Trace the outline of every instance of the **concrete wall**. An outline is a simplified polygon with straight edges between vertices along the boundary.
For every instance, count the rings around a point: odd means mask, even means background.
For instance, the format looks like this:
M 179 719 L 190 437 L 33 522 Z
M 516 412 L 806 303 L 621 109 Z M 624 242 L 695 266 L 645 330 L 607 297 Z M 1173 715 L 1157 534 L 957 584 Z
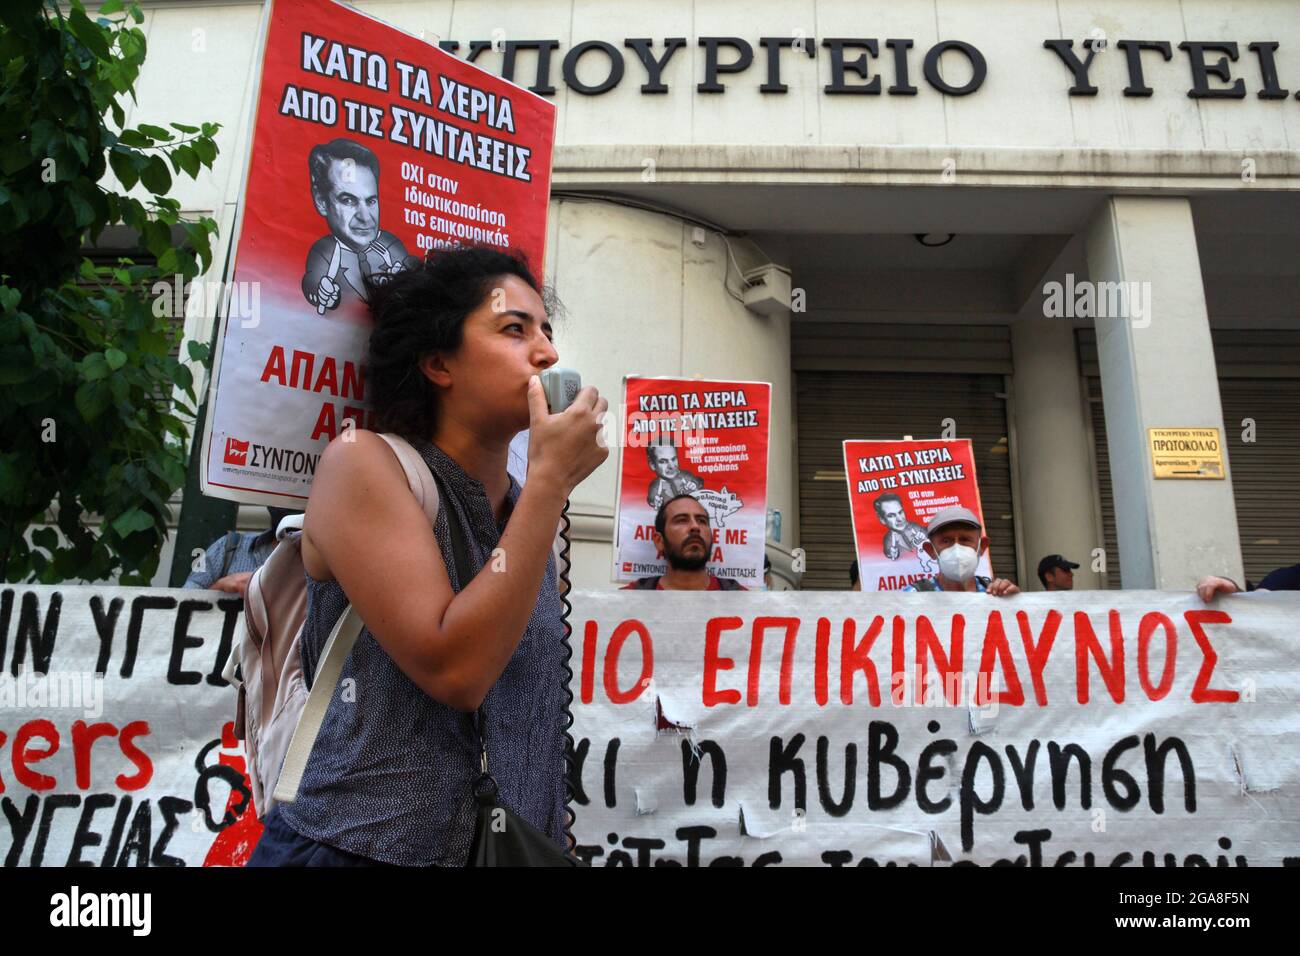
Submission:
M 430 0 L 358 1 L 359 9 L 428 39 L 479 40 L 558 39 L 550 76 L 558 112 L 555 188 L 646 186 L 647 160 L 654 161 L 652 183 L 772 183 L 988 186 L 1157 192 L 1242 187 L 1241 162 L 1253 161 L 1259 187 L 1300 189 L 1300 45 L 1300 4 L 1265 1 L 1153 0 L 1139 5 L 1121 0 L 941 0 L 903 5 L 855 0 L 665 0 L 661 2 Z M 769 506 L 783 510 L 785 550 L 798 540 L 789 399 L 789 323 L 760 319 L 742 309 L 722 288 L 727 250 L 712 232 L 701 249 L 690 244 L 689 226 L 674 218 L 617 206 L 553 202 L 547 270 L 571 313 L 557 334 L 564 360 L 614 398 L 624 373 L 723 375 L 772 381 L 775 399 Z M 212 215 L 221 225 L 215 279 L 234 225 L 244 169 L 262 3 L 145 0 L 149 54 L 127 123 L 221 122 L 217 166 L 175 189 L 186 216 Z M 831 37 L 911 38 L 908 62 L 915 95 L 827 95 L 831 56 L 820 40 Z M 608 580 L 614 465 L 611 461 L 574 498 L 576 580 L 590 586 Z M 1191 63 L 1177 43 L 1186 40 L 1236 41 L 1241 49 L 1231 74 L 1245 81 L 1243 100 L 1190 99 Z M 988 62 L 987 80 L 972 96 L 944 96 L 922 77 L 922 58 L 935 42 L 954 38 L 976 45 Z M 576 42 L 608 41 L 623 53 L 624 79 L 609 93 L 587 97 L 565 86 L 559 63 Z M 754 62 L 742 73 L 721 75 L 725 94 L 697 92 L 705 71 L 701 36 L 738 36 L 754 45 Z M 1090 69 L 1097 96 L 1070 97 L 1071 74 L 1042 40 L 1094 35 L 1112 41 Z M 1124 97 L 1128 69 L 1116 39 L 1169 40 L 1173 59 L 1142 55 L 1150 97 Z M 650 37 L 658 54 L 672 35 L 688 39 L 663 70 L 668 93 L 643 94 L 646 73 L 625 38 Z M 759 37 L 812 37 L 815 58 L 787 48 L 779 56 L 786 93 L 760 93 L 768 65 Z M 1286 99 L 1262 100 L 1259 62 L 1246 44 L 1278 40 L 1277 68 Z M 520 51 L 514 80 L 524 86 L 535 82 L 536 53 Z M 896 81 L 893 58 L 883 49 L 870 65 L 886 88 Z M 211 313 L 187 315 L 187 336 L 206 341 L 211 331 Z M 595 52 L 579 62 L 579 78 L 594 83 L 606 66 Z M 940 68 L 949 82 L 964 82 L 968 68 L 950 53 Z M 503 54 L 486 51 L 476 63 L 499 73 Z M 244 510 L 242 525 L 260 526 L 261 509 Z M 735 244 L 743 268 L 755 261 L 743 243 Z
M 1221 480 L 1163 480 L 1154 478 L 1149 428 L 1211 428 L 1223 437 L 1223 414 L 1190 207 L 1186 200 L 1170 197 L 1114 197 L 1105 204 L 1088 228 L 1086 241 L 1092 281 L 1137 283 L 1150 304 L 1144 315 L 1097 318 L 1096 325 L 1123 584 L 1125 588 L 1186 588 L 1208 573 L 1220 573 L 1240 582 L 1244 577 L 1230 472 L 1225 453 Z
M 1276 63 L 1281 85 L 1293 94 L 1300 80 L 1300 5 L 1262 0 L 1225 5 L 1208 0 L 1076 0 L 990 3 L 985 0 L 945 0 L 905 5 L 855 0 L 754 0 L 631 2 L 592 0 L 497 2 L 486 0 L 360 0 L 356 7 L 418 35 L 458 40 L 464 56 L 470 40 L 559 40 L 549 75 L 558 109 L 556 177 L 627 165 L 625 179 L 640 181 L 643 159 L 690 145 L 704 165 L 754 170 L 759 181 L 799 172 L 803 166 L 833 176 L 836 169 L 858 169 L 866 147 L 873 170 L 897 181 L 937 181 L 944 157 L 952 159 L 959 183 L 1019 169 L 1079 185 L 1129 174 L 1149 187 L 1167 188 L 1170 177 L 1198 178 L 1208 171 L 1236 178 L 1241 156 L 1255 157 L 1260 180 L 1300 175 L 1294 151 L 1300 140 L 1300 105 L 1292 95 L 1280 100 L 1259 99 L 1262 82 L 1258 58 L 1245 47 L 1252 41 L 1277 41 Z M 244 137 L 261 8 L 260 2 L 146 2 L 149 55 L 129 122 L 210 119 L 223 123 L 217 168 L 178 192 L 186 209 L 210 211 L 235 200 L 246 146 Z M 831 55 L 819 42 L 836 37 L 910 38 L 909 77 L 917 95 L 826 95 Z M 922 79 L 923 54 L 938 41 L 954 39 L 974 44 L 988 61 L 983 87 L 966 97 L 941 94 Z M 1230 72 L 1245 83 L 1244 99 L 1189 99 L 1192 65 L 1177 43 L 1187 40 L 1236 41 L 1240 53 Z M 623 55 L 624 75 L 618 86 L 601 95 L 581 95 L 562 82 L 560 63 L 573 44 L 589 40 L 608 41 Z M 737 36 L 754 46 L 754 62 L 742 73 L 721 75 L 725 93 L 699 93 L 706 51 L 697 44 L 700 36 Z M 1072 75 L 1042 40 L 1065 37 L 1080 42 L 1094 32 L 1111 40 L 1090 68 L 1096 96 L 1069 96 Z M 650 37 L 657 56 L 671 35 L 688 40 L 663 69 L 666 94 L 642 94 L 647 73 L 624 39 Z M 1142 66 L 1151 97 L 1123 96 L 1129 73 L 1116 39 L 1169 40 L 1173 59 L 1146 52 Z M 761 93 L 768 63 L 759 38 L 800 36 L 814 40 L 815 58 L 787 49 L 779 56 L 784 93 Z M 596 51 L 578 61 L 578 78 L 594 83 L 608 70 L 608 59 Z M 536 81 L 536 53 L 519 51 L 514 81 L 526 86 Z M 959 84 L 970 74 L 962 57 L 949 53 L 940 64 L 945 79 Z M 891 53 L 869 62 L 887 90 L 896 78 Z M 500 73 L 504 54 L 487 50 L 475 64 Z
M 461 41 L 463 52 L 472 39 L 558 39 L 549 74 L 560 108 L 559 141 L 578 144 L 940 144 L 1028 148 L 1287 149 L 1300 141 L 1300 111 L 1294 103 L 1259 100 L 1259 64 L 1245 44 L 1275 39 L 1282 86 L 1300 87 L 1300 5 L 1276 2 L 1217 3 L 1212 0 L 1076 0 L 990 3 L 986 0 L 947 0 L 904 4 L 855 0 L 661 0 L 655 3 L 594 0 L 499 2 L 479 0 L 387 2 L 356 4 L 399 27 Z M 830 54 L 819 42 L 826 37 L 877 37 L 883 56 L 871 61 L 871 73 L 882 72 L 884 89 L 895 83 L 894 59 L 882 46 L 886 38 L 912 38 L 908 76 L 918 95 L 825 95 L 820 88 L 830 81 Z M 1231 75 L 1245 79 L 1249 95 L 1242 101 L 1188 99 L 1192 67 L 1178 43 L 1185 40 L 1234 40 L 1241 48 Z M 923 55 L 937 42 L 953 38 L 975 45 L 987 60 L 988 76 L 981 89 L 966 97 L 943 96 L 922 78 Z M 566 88 L 560 78 L 560 61 L 574 44 L 601 39 L 620 49 L 625 70 L 621 82 L 607 93 L 590 96 Z M 754 47 L 753 62 L 743 73 L 721 75 L 726 93 L 700 94 L 706 51 L 696 42 L 700 36 L 741 37 Z M 1100 92 L 1094 97 L 1070 97 L 1071 74 L 1042 40 L 1063 37 L 1080 41 L 1093 34 L 1110 38 L 1111 47 L 1098 56 L 1089 76 Z M 1170 62 L 1145 53 L 1142 62 L 1151 98 L 1124 97 L 1128 76 L 1124 54 L 1112 45 L 1119 39 L 1169 40 L 1174 50 Z M 667 94 L 642 95 L 647 73 L 625 38 L 652 37 L 656 56 L 671 35 L 688 39 L 662 71 Z M 787 49 L 780 54 L 781 79 L 790 92 L 762 94 L 768 63 L 758 38 L 801 35 L 817 44 L 815 58 Z M 597 50 L 578 62 L 579 79 L 595 84 L 609 75 L 609 60 Z M 963 84 L 971 73 L 960 55 L 946 54 L 940 68 L 946 81 Z M 536 81 L 536 53 L 520 51 L 514 80 L 525 86 Z M 475 62 L 499 72 L 503 54 L 488 51 Z M 635 123 L 610 121 L 635 115 Z
M 1050 554 L 1061 554 L 1081 567 L 1075 571 L 1075 588 L 1092 590 L 1101 584 L 1093 569 L 1093 550 L 1101 547 L 1093 504 L 1095 483 L 1084 422 L 1073 326 L 1059 319 L 1027 318 L 1012 325 L 1013 354 L 1016 365 L 1014 384 L 1019 480 L 1017 506 L 1025 572 L 1020 582 L 1021 590 L 1040 590 L 1042 586 L 1036 575 L 1038 561 Z

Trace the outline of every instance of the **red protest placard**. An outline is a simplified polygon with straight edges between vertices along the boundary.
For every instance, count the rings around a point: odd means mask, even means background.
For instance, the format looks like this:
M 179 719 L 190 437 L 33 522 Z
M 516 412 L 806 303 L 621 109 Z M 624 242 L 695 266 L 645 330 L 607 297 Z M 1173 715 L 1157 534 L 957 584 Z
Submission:
M 617 508 L 614 579 L 622 582 L 665 573 L 667 563 L 652 539 L 658 507 L 680 493 L 692 494 L 709 511 L 713 542 L 708 568 L 716 576 L 733 578 L 747 588 L 761 587 L 766 527 L 766 505 L 771 386 L 767 383 L 711 381 L 631 376 L 625 379 L 623 440 Z
M 203 492 L 217 497 L 295 507 L 306 498 L 319 454 L 350 418 L 359 428 L 372 426 L 362 369 L 371 322 L 367 306 L 368 282 L 381 282 L 417 263 L 430 249 L 470 244 L 523 251 L 537 276 L 542 275 L 555 105 L 396 28 L 329 0 L 275 0 L 269 11 L 232 282 L 223 316 L 204 439 Z
M 984 523 L 970 439 L 897 441 L 845 440 L 843 445 L 853 529 L 862 591 L 898 590 L 921 578 L 937 576 L 938 563 L 923 551 L 926 525 L 939 510 L 958 505 L 969 508 Z M 975 573 L 992 578 L 991 560 L 986 549 Z

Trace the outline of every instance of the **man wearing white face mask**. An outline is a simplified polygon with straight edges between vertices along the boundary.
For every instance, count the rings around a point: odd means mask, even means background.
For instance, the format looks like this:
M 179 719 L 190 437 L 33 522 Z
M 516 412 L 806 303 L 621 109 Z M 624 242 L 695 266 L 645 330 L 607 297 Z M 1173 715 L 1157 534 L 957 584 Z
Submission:
M 989 579 L 975 574 L 979 559 L 988 546 L 988 538 L 984 536 L 979 520 L 971 510 L 960 506 L 954 506 L 942 510 L 931 519 L 926 528 L 928 539 L 921 547 L 939 562 L 939 574 L 937 578 L 920 580 L 901 589 L 910 592 L 944 591 L 949 592 L 985 592 L 993 596 L 1006 596 L 1019 593 L 1019 588 L 1008 580 L 999 578 Z

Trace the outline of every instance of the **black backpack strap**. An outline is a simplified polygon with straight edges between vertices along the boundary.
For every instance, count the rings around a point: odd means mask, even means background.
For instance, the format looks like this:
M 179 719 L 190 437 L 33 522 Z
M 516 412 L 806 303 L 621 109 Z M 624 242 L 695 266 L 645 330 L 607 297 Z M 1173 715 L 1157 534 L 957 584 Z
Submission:
M 657 590 L 660 576 L 651 576 L 637 579 L 633 583 L 631 589 L 642 590 Z
M 234 556 L 238 548 L 240 540 L 240 533 L 236 530 L 232 530 L 226 534 L 223 554 L 223 558 L 220 572 L 217 577 L 219 579 L 227 575 Z

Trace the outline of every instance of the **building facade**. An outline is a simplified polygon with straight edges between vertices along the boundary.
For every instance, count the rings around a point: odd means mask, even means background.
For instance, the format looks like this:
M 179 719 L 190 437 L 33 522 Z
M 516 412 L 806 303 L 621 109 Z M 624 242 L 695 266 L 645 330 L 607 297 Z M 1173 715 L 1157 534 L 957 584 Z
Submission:
M 780 537 L 767 543 L 778 579 L 811 588 L 846 588 L 852 541 L 840 443 L 844 438 L 971 437 L 996 571 L 1034 589 L 1037 559 L 1058 552 L 1081 564 L 1076 586 L 1186 588 L 1205 572 L 1253 578 L 1300 559 L 1300 509 L 1294 493 L 1300 446 L 1300 6 L 1281 0 L 1148 0 L 930 0 L 893 4 L 832 0 L 667 0 L 652 4 L 602 0 L 392 0 L 354 5 L 556 101 L 558 118 L 545 274 L 566 309 L 556 328 L 561 360 L 614 400 L 627 373 L 763 380 L 774 384 L 768 508 L 781 512 Z M 246 158 L 261 2 L 146 2 L 149 53 L 131 122 L 220 121 L 218 164 L 176 190 L 188 215 L 212 215 L 231 236 Z M 615 456 L 573 494 L 574 585 L 611 587 Z M 1150 429 L 1217 429 L 1225 473 L 1214 479 L 1156 478 Z M 767 264 L 789 271 L 790 308 L 769 315 L 746 308 L 743 291 Z M 209 340 L 213 309 L 196 307 L 185 317 L 187 337 Z M 243 509 L 241 524 L 260 526 L 260 509 Z

